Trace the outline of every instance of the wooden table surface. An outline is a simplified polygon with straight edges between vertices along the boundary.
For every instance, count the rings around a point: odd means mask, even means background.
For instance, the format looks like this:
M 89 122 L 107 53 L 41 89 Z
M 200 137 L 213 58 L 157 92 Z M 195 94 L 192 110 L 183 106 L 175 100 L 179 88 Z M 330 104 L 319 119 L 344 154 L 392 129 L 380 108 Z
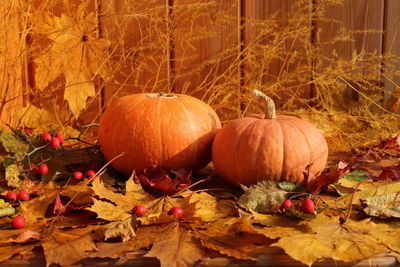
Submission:
M 241 260 L 236 260 L 232 258 L 217 258 L 205 260 L 200 263 L 196 263 L 194 267 L 207 266 L 251 267 L 268 266 L 280 267 L 281 266 L 307 266 L 292 259 L 280 248 L 270 247 L 266 252 L 260 255 L 258 261 L 256 262 Z M 92 266 L 96 267 L 109 266 L 138 266 L 159 267 L 161 263 L 155 258 L 138 257 L 138 255 L 143 255 L 146 251 L 138 251 L 127 255 L 127 261 L 123 262 L 114 259 L 94 258 L 89 258 L 81 260 L 77 266 Z M 340 267 L 351 266 L 400 266 L 394 257 L 387 255 L 379 255 L 368 259 L 354 263 L 349 263 L 335 262 L 331 260 L 316 263 L 312 266 L 324 267 L 325 266 L 336 266 Z M 19 266 L 27 266 L 31 267 L 46 266 L 46 263 L 42 251 L 38 250 L 22 255 L 18 255 L 0 264 L 0 266 L 12 267 Z M 54 267 L 58 265 L 51 265 L 51 267 Z

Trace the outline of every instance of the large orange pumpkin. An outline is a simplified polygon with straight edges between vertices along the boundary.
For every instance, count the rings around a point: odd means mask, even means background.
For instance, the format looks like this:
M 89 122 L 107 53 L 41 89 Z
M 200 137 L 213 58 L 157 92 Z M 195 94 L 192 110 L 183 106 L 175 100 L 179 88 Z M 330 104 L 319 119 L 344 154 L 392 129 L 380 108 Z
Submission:
M 294 182 L 301 182 L 304 178 L 304 172 L 307 166 L 311 164 L 310 173 L 319 174 L 325 167 L 328 154 L 328 147 L 325 139 L 321 132 L 312 124 L 299 118 L 291 116 L 276 116 L 273 101 L 261 92 L 254 90 L 254 95 L 263 97 L 268 107 L 267 117 L 245 117 L 231 121 L 218 132 L 214 140 L 212 150 L 212 159 L 217 172 L 230 183 L 237 185 L 251 185 L 263 180 L 272 180 Z
M 142 93 L 122 97 L 113 102 L 105 111 L 100 121 L 99 138 L 100 147 L 105 158 L 109 161 L 123 152 L 126 153 L 111 162 L 112 167 L 123 174 L 131 174 L 133 170 L 139 171 L 157 165 L 165 169 L 174 170 L 182 168 L 189 170 L 201 169 L 211 161 L 211 145 L 217 129 L 221 127 L 220 121 L 214 110 L 204 102 L 190 96 L 181 94 L 167 94 L 163 93 L 151 94 Z

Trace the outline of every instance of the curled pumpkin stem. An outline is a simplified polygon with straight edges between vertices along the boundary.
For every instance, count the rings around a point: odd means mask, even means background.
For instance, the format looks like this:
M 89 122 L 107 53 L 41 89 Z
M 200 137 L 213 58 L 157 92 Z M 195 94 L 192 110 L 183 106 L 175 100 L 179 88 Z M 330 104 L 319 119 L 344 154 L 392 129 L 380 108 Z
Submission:
M 251 92 L 252 96 L 256 98 L 262 98 L 265 102 L 266 106 L 266 110 L 265 117 L 268 119 L 276 119 L 276 109 L 274 101 L 272 99 L 262 92 L 256 89 L 253 89 Z

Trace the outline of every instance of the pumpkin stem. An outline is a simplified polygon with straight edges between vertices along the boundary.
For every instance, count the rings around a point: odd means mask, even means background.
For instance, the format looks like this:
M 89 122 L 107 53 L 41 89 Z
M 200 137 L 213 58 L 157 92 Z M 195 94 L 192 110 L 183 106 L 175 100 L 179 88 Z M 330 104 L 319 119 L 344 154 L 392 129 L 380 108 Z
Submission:
M 276 119 L 276 109 L 274 101 L 272 99 L 262 92 L 256 89 L 253 89 L 251 92 L 252 96 L 256 98 L 257 98 L 261 97 L 265 102 L 266 106 L 266 110 L 265 117 L 268 119 Z
M 172 94 L 168 94 L 164 92 L 161 92 L 157 93 L 147 94 L 146 96 L 150 98 L 176 98 L 179 96 Z

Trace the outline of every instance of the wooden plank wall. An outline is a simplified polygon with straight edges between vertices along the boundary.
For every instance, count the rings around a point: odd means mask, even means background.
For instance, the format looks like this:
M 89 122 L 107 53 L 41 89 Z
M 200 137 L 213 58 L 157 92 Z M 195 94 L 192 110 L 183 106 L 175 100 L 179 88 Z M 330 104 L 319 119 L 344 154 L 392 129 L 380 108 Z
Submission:
M 97 9 L 99 22 L 99 36 L 106 38 L 124 38 L 118 45 L 110 48 L 113 60 L 122 62 L 114 68 L 115 76 L 111 83 L 99 81 L 98 86 L 102 88 L 94 100 L 81 120 L 96 120 L 96 114 L 116 97 L 136 92 L 167 91 L 191 94 L 206 101 L 219 109 L 227 119 L 239 116 L 245 107 L 237 101 L 246 91 L 258 86 L 268 85 L 268 89 L 280 91 L 274 95 L 279 105 L 284 102 L 287 93 L 296 94 L 302 97 L 311 97 L 313 94 L 311 86 L 296 87 L 296 83 L 301 84 L 313 78 L 305 76 L 302 81 L 295 81 L 291 84 L 281 84 L 277 77 L 295 70 L 286 67 L 280 59 L 256 67 L 246 64 L 246 47 L 264 42 L 255 39 L 260 29 L 252 26 L 249 22 L 277 16 L 284 28 L 290 19 L 290 11 L 297 8 L 303 12 L 311 11 L 320 0 L 302 0 L 302 6 L 296 6 L 296 1 L 286 0 L 151 0 L 147 1 L 125 0 L 90 0 L 90 8 Z M 344 0 L 343 5 L 329 8 L 326 15 L 354 31 L 353 35 L 354 41 L 342 42 L 324 46 L 320 51 L 328 57 L 334 50 L 344 58 L 350 58 L 353 51 L 377 52 L 377 54 L 400 54 L 400 39 L 399 24 L 400 2 L 396 0 Z M 1 56 L 0 75 L 1 121 L 16 125 L 14 107 L 22 107 L 27 98 L 23 95 L 34 90 L 24 77 L 29 62 L 26 58 L 26 36 L 21 26 L 21 15 L 24 11 L 20 1 L 6 1 L 5 5 L 0 6 L 0 29 L 3 36 L 8 36 L 7 40 L 1 40 L 3 47 Z M 319 32 L 318 41 L 322 43 L 340 30 L 338 24 L 319 20 L 310 16 L 309 21 L 301 22 L 309 25 L 309 30 L 302 33 L 304 38 L 309 35 L 310 44 L 315 42 L 315 33 Z M 382 80 L 389 92 L 396 93 L 396 100 L 400 95 L 399 80 L 388 76 L 382 68 Z M 297 55 L 303 53 L 296 45 L 297 41 L 287 40 L 283 45 L 285 49 L 297 51 Z M 252 75 L 257 71 L 265 72 L 256 79 Z M 357 31 L 373 28 L 377 31 L 364 33 Z M 222 89 L 229 90 L 230 94 L 222 94 Z M 284 90 L 285 85 L 291 87 L 291 91 Z M 13 61 L 12 68 L 5 63 Z M 394 66 L 400 69 L 400 63 Z M 229 88 L 221 88 L 222 84 Z M 226 105 L 218 105 L 223 101 Z
M 26 34 L 25 29 L 21 28 L 23 17 L 21 11 L 24 8 L 16 1 L 6 1 L 0 5 L 0 34 L 4 39 L 0 41 L 0 123 L 0 127 L 4 128 L 6 123 L 10 125 L 14 125 L 18 124 L 17 118 L 18 110 L 23 107 L 26 90 L 24 85 L 26 84 L 25 75 L 26 70 L 25 65 L 26 61 L 26 47 L 25 40 Z

